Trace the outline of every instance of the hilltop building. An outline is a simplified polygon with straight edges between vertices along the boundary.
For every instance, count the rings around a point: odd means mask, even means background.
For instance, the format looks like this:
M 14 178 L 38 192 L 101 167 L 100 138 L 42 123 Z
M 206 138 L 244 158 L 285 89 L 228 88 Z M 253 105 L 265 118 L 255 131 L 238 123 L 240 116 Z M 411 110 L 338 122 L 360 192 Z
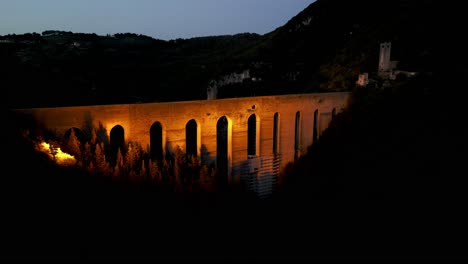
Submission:
M 397 70 L 398 61 L 392 61 L 390 60 L 391 50 L 391 42 L 385 42 L 380 44 L 380 51 L 378 71 L 378 76 L 382 78 L 383 79 L 395 80 L 398 75 L 405 75 L 406 77 L 410 77 L 416 75 L 416 72 L 413 72 Z
M 218 89 L 220 87 L 231 84 L 237 83 L 241 83 L 245 80 L 251 78 L 249 69 L 247 69 L 240 73 L 233 73 L 226 75 L 223 76 L 217 80 L 211 80 L 207 89 L 207 100 L 212 100 L 217 99 Z
M 356 83 L 357 85 L 362 87 L 367 85 L 369 83 L 369 79 L 367 71 L 366 73 L 359 74 L 358 79 L 358 81 Z
M 388 80 L 396 80 L 398 75 L 403 75 L 407 77 L 413 76 L 417 74 L 416 72 L 403 71 L 397 69 L 398 61 L 390 61 L 391 55 L 391 42 L 385 42 L 380 44 L 379 62 L 378 67 L 378 71 L 377 75 L 382 79 L 388 84 Z M 369 78 L 369 74 L 367 72 L 359 74 L 358 79 L 356 83 L 358 86 L 363 87 L 367 86 L 371 82 L 375 82 L 375 80 Z
M 399 61 L 392 61 L 390 60 L 391 56 L 391 42 L 385 42 L 380 44 L 380 52 L 379 59 L 378 72 L 378 76 L 384 79 L 392 79 L 392 80 L 396 79 L 396 75 L 395 72 L 398 62 Z

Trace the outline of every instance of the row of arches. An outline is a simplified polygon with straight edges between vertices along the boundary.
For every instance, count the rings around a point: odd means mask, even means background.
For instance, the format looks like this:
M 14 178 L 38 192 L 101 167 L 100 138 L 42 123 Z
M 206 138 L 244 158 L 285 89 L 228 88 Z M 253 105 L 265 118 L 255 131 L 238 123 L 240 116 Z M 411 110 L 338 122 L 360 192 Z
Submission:
M 226 116 L 223 116 L 218 119 L 216 126 L 216 165 L 219 171 L 227 174 L 230 166 L 232 125 L 232 121 Z M 160 160 L 164 158 L 165 151 L 164 150 L 165 132 L 161 123 L 157 121 L 150 126 L 150 144 L 149 153 L 151 158 Z M 249 159 L 258 156 L 259 150 L 260 120 L 256 114 L 251 114 L 247 121 L 247 153 Z M 200 155 L 199 151 L 201 146 L 200 133 L 200 127 L 195 119 L 190 119 L 185 126 L 185 132 L 186 154 L 198 157 Z M 110 132 L 110 145 L 114 158 L 119 148 L 123 150 L 125 143 L 124 128 L 120 125 L 115 125 Z M 277 111 L 273 116 L 272 147 L 272 154 L 280 154 L 280 115 Z M 299 158 L 302 147 L 301 128 L 302 120 L 301 111 L 297 111 L 295 117 L 295 124 L 294 157 Z M 317 108 L 314 112 L 313 125 L 313 133 L 312 138 L 314 142 L 319 138 L 319 112 Z M 75 131 L 80 129 L 73 128 L 76 135 L 82 135 L 81 131 Z M 332 120 L 336 115 L 336 110 L 332 109 Z
M 296 114 L 295 123 L 295 131 L 294 158 L 296 159 L 300 156 L 302 148 L 302 139 L 301 137 L 302 133 L 301 129 L 302 119 L 301 112 L 297 110 Z M 319 110 L 315 109 L 313 116 L 312 142 L 316 142 L 318 140 L 319 136 Z M 331 112 L 331 117 L 333 120 L 336 116 L 336 108 L 333 108 Z M 276 122 L 276 113 L 275 115 L 275 122 Z M 273 125 L 276 126 L 276 123 Z

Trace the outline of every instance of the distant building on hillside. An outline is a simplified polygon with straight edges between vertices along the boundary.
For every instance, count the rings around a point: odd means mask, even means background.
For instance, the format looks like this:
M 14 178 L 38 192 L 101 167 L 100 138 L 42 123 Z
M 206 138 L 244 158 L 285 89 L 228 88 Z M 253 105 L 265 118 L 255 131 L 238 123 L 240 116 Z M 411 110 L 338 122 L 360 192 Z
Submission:
M 391 55 L 391 42 L 385 42 L 380 44 L 380 52 L 379 59 L 378 72 L 378 76 L 384 79 L 392 79 L 392 80 L 396 79 L 396 75 L 395 72 L 398 62 L 399 61 L 390 61 Z
M 245 80 L 251 78 L 249 69 L 247 69 L 240 73 L 235 72 L 221 77 L 217 80 L 211 80 L 207 89 L 207 100 L 210 100 L 217 99 L 218 89 L 219 88 L 226 85 L 237 83 L 241 83 Z
M 211 81 L 207 89 L 207 100 L 213 100 L 217 98 L 217 85 L 215 81 Z
M 362 87 L 366 86 L 369 82 L 369 79 L 367 71 L 366 73 L 359 74 L 358 79 L 358 81 L 356 83 L 357 85 Z
M 411 72 L 407 71 L 397 70 L 398 61 L 390 61 L 391 55 L 391 42 L 385 42 L 380 44 L 380 49 L 378 69 L 377 76 L 381 78 L 384 82 L 383 81 L 382 87 L 390 86 L 390 80 L 396 80 L 397 76 L 402 76 L 410 77 L 415 76 L 418 72 Z M 369 73 L 366 72 L 359 74 L 356 84 L 361 87 L 364 87 L 370 84 L 373 85 L 377 85 L 376 79 L 369 78 Z M 372 77 L 374 75 L 371 73 Z
M 384 79 L 396 80 L 397 75 L 401 74 L 406 76 L 409 77 L 416 75 L 416 72 L 412 72 L 397 70 L 397 67 L 398 61 L 392 61 L 390 60 L 391 56 L 391 42 L 385 42 L 380 44 L 380 50 L 378 70 L 378 76 Z

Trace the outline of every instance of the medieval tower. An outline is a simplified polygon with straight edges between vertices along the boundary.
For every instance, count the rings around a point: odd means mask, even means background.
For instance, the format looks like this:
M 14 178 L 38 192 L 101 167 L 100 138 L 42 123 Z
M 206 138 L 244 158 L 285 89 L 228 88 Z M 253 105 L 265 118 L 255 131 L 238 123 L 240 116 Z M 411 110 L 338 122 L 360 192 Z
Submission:
M 379 76 L 383 77 L 387 75 L 390 69 L 390 61 L 391 47 L 391 43 L 389 42 L 385 42 L 380 44 L 380 48 L 379 65 L 378 70 Z

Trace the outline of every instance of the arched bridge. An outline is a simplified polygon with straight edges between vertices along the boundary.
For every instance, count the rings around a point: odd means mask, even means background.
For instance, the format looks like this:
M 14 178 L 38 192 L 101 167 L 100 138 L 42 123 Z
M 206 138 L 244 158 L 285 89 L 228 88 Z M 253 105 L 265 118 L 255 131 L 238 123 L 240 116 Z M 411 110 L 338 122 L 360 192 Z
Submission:
M 111 142 L 137 142 L 154 156 L 161 156 L 174 150 L 177 146 L 187 153 L 194 154 L 207 164 L 214 162 L 218 168 L 225 171 L 229 182 L 236 182 L 241 178 L 242 170 L 246 166 L 250 169 L 248 173 L 254 173 L 263 166 L 261 158 L 281 157 L 276 164 L 281 168 L 301 155 L 320 135 L 334 116 L 345 108 L 350 94 L 345 91 L 335 93 L 320 93 L 251 97 L 209 100 L 157 103 L 106 105 L 48 108 L 17 109 L 17 111 L 31 114 L 44 128 L 54 132 L 59 136 L 63 136 L 72 128 L 81 128 L 89 121 L 95 128 L 101 124 L 107 132 Z

